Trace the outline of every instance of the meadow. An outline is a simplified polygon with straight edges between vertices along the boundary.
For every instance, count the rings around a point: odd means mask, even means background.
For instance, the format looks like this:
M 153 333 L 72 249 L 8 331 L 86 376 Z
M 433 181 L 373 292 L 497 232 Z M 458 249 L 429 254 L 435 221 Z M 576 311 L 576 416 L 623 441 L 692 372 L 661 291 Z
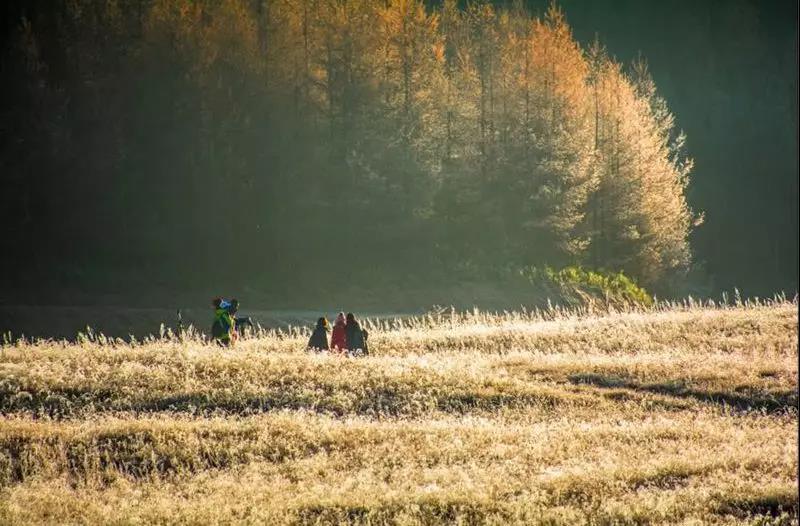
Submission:
M 798 305 L 780 299 L 721 305 L 686 302 L 635 308 L 489 313 L 440 312 L 417 318 L 368 322 L 372 356 L 356 359 L 305 352 L 306 330 L 261 331 L 230 349 L 218 348 L 194 333 L 128 341 L 84 333 L 77 342 L 47 340 L 7 343 L 0 350 L 0 524 L 628 524 L 798 524 Z

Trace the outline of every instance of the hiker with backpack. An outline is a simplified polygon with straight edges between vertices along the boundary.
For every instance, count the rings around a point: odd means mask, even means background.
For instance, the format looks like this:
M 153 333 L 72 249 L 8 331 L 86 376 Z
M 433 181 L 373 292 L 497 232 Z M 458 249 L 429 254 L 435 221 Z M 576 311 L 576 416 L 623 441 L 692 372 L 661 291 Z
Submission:
M 355 318 L 354 313 L 348 313 L 346 317 L 346 324 L 345 328 L 346 344 L 348 351 L 351 356 L 367 356 L 369 353 L 367 342 L 368 334 L 367 330 L 362 329 L 359 323 Z
M 309 350 L 317 352 L 327 351 L 329 348 L 327 333 L 329 325 L 327 319 L 324 317 L 320 317 L 317 321 L 316 326 L 308 342 L 307 347 Z
M 222 298 L 216 298 L 211 302 L 215 310 L 214 315 L 214 319 L 211 330 L 212 339 L 219 345 L 226 347 L 233 345 L 237 338 L 235 315 L 236 310 L 231 314 L 231 309 L 232 303 Z M 237 301 L 234 308 L 238 308 L 238 303 Z

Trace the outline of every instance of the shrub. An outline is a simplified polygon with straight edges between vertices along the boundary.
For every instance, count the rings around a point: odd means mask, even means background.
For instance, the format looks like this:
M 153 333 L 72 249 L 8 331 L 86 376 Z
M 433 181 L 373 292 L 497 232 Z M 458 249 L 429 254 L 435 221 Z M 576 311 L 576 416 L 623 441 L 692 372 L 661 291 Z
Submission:
M 600 271 L 587 270 L 579 266 L 569 266 L 557 271 L 550 266 L 538 267 L 529 266 L 522 269 L 520 273 L 529 283 L 536 287 L 551 289 L 555 286 L 559 294 L 568 300 L 573 299 L 578 302 L 584 302 L 594 300 L 601 300 L 608 304 L 629 304 L 647 306 L 653 305 L 653 298 L 647 291 L 622 272 L 617 273 Z

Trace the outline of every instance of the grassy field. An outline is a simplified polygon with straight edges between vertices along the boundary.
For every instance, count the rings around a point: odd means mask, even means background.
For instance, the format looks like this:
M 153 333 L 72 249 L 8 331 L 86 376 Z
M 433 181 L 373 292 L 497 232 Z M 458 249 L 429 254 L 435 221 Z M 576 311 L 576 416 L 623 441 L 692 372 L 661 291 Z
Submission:
M 370 358 L 353 359 L 304 353 L 305 336 L 297 331 L 261 334 L 232 349 L 218 349 L 195 337 L 131 342 L 94 337 L 76 344 L 51 341 L 5 345 L 0 353 L 0 524 L 207 524 L 211 523 L 296 524 L 798 524 L 797 304 L 781 301 L 735 306 L 672 305 L 637 311 L 594 314 L 560 311 L 502 314 L 444 314 L 372 325 Z

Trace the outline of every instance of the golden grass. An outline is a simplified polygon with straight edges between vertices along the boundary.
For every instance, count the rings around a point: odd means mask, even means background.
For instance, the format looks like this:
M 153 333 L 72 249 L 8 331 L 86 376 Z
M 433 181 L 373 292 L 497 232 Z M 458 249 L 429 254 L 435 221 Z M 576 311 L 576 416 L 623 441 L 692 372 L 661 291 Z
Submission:
M 94 338 L 79 345 L 45 341 L 3 346 L 0 356 L 0 524 L 266 523 L 271 524 L 797 524 L 797 304 L 782 301 L 722 308 L 698 305 L 600 314 L 570 312 L 446 315 L 372 324 L 370 358 L 355 359 L 304 353 L 301 332 L 263 334 L 233 349 L 219 349 L 195 338 L 126 343 Z

